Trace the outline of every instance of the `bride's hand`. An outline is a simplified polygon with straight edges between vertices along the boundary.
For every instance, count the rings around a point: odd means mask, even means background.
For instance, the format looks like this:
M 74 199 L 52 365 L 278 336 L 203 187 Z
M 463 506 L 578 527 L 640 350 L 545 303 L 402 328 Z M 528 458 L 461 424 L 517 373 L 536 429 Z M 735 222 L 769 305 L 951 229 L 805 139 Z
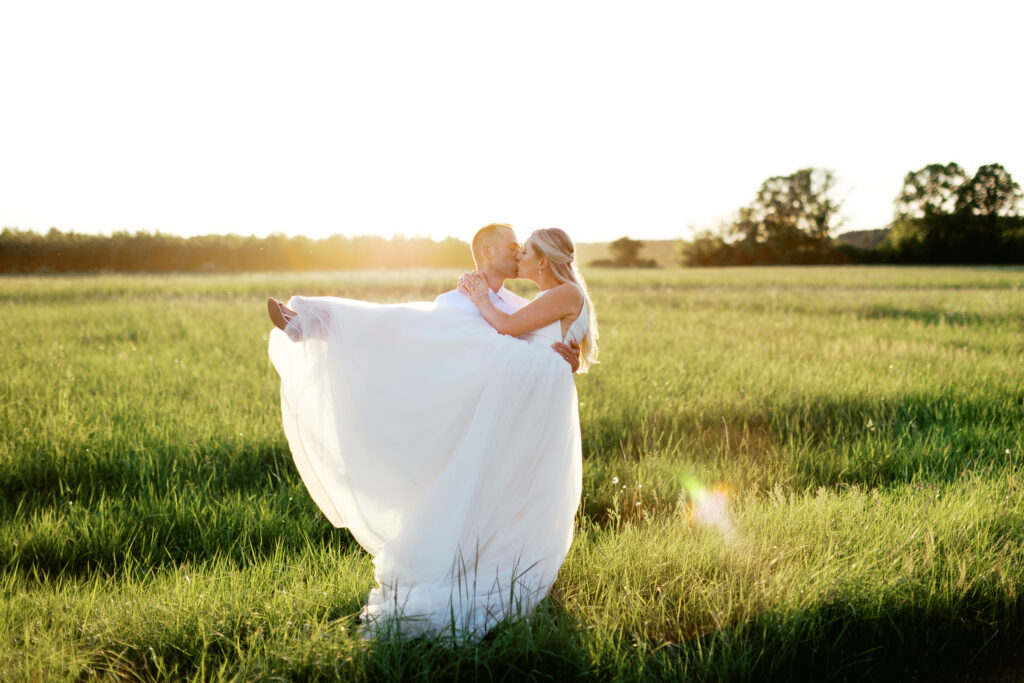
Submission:
M 472 272 L 466 272 L 461 275 L 458 280 L 457 289 L 464 294 L 469 295 L 472 289 L 473 280 L 476 276 L 476 273 Z
M 462 274 L 459 280 L 458 289 L 471 298 L 474 302 L 480 297 L 486 293 L 487 287 L 486 283 L 483 278 L 474 272 Z

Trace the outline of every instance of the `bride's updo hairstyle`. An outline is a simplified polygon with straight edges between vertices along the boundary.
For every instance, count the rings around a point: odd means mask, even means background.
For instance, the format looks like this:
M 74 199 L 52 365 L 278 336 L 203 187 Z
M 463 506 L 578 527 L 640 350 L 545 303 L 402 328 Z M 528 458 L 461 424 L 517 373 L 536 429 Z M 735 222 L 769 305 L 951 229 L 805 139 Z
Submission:
M 575 284 L 583 295 L 589 316 L 589 325 L 581 345 L 580 373 L 587 372 L 589 365 L 597 363 L 598 351 L 598 329 L 593 305 L 584 279 L 580 273 L 575 262 L 575 249 L 574 244 L 566 232 L 557 228 L 549 228 L 533 231 L 529 240 L 537 256 L 547 258 L 551 272 L 559 282 Z

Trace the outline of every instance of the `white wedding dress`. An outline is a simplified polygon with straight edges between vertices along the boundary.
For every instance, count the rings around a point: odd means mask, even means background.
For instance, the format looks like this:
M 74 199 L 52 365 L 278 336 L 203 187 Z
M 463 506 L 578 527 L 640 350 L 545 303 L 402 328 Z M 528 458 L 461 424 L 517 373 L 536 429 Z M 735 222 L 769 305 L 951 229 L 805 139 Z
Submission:
M 359 544 L 374 557 L 376 586 L 370 593 L 361 617 L 365 636 L 393 627 L 405 635 L 453 635 L 457 641 L 476 639 L 504 618 L 526 616 L 548 593 L 571 544 L 574 520 L 581 494 L 582 467 L 577 395 L 570 367 L 549 345 L 562 339 L 560 321 L 518 339 L 501 335 L 475 314 L 432 303 L 379 304 L 329 297 L 293 297 L 287 304 L 298 313 L 288 328 L 298 342 L 276 328 L 270 333 L 269 356 L 280 375 L 283 425 L 295 463 L 313 500 L 336 527 L 347 527 Z M 581 340 L 588 326 L 586 305 L 566 336 Z

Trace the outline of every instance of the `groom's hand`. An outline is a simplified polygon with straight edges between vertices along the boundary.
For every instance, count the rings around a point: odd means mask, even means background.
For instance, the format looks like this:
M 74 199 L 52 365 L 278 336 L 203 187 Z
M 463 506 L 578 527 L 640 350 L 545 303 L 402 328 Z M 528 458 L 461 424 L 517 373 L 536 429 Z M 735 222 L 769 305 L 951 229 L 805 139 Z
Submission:
M 552 344 L 552 348 L 558 353 L 570 364 L 573 373 L 577 372 L 580 366 L 580 362 L 581 348 L 579 344 L 573 340 L 570 340 L 569 344 L 557 343 Z

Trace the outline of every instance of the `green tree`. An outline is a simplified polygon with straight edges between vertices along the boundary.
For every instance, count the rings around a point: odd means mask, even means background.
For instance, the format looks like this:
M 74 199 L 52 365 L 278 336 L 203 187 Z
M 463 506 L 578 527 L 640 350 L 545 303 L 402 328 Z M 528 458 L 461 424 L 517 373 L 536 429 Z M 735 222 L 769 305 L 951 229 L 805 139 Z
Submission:
M 625 236 L 609 244 L 608 248 L 611 254 L 612 260 L 615 265 L 627 267 L 636 266 L 639 262 L 639 251 L 644 246 L 642 241 L 634 240 Z
M 905 175 L 903 187 L 895 200 L 895 215 L 886 248 L 892 260 L 927 263 L 1003 263 L 1019 261 L 1024 255 L 1018 212 L 1022 196 L 1020 187 L 1002 165 L 993 163 L 981 166 L 971 177 L 956 163 L 929 165 Z
M 955 161 L 947 164 L 930 164 L 916 171 L 909 172 L 904 178 L 903 186 L 895 201 L 896 220 L 917 219 L 950 214 L 955 211 L 962 188 L 970 181 L 966 173 Z
M 981 166 L 972 178 L 959 189 L 955 210 L 956 213 L 968 213 L 979 216 L 1015 216 L 1022 199 L 1021 187 L 1002 165 L 993 163 Z
M 833 171 L 826 169 L 806 168 L 786 176 L 776 176 L 765 180 L 750 206 L 741 208 L 729 230 L 730 235 L 738 240 L 737 245 L 742 261 L 750 263 L 782 263 L 821 262 L 828 259 L 830 236 L 842 223 L 840 215 L 841 201 L 835 195 L 836 180 Z
M 677 243 L 676 248 L 681 265 L 696 266 L 712 266 L 729 265 L 734 262 L 733 248 L 721 235 L 709 230 L 705 230 L 696 235 L 692 242 L 682 241 Z

